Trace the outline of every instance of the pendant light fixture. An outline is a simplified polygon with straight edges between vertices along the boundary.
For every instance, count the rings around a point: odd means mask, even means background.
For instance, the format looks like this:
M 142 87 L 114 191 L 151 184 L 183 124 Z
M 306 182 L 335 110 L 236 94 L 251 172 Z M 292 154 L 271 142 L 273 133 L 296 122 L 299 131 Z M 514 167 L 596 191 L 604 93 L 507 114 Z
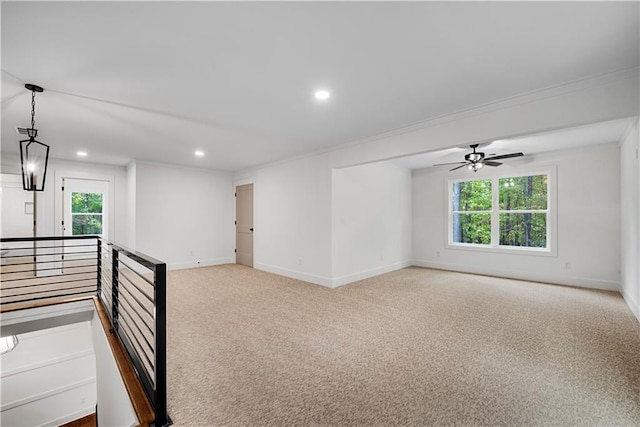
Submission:
M 35 94 L 43 92 L 43 88 L 39 86 L 27 83 L 24 87 L 32 92 L 31 113 L 31 128 L 18 128 L 19 135 L 27 135 L 30 139 L 20 140 L 20 149 L 23 189 L 27 191 L 43 191 L 46 176 L 49 152 L 49 146 L 40 142 L 35 139 L 38 132 L 35 128 Z

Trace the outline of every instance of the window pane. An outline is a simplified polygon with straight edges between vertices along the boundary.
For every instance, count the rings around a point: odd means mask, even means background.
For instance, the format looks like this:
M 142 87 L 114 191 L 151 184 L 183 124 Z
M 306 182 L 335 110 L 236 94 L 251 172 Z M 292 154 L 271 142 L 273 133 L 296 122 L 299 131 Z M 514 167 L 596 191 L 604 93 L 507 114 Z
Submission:
M 102 234 L 102 215 L 95 215 L 79 214 L 77 215 L 72 215 L 72 235 L 85 235 Z
M 470 181 L 453 183 L 452 198 L 453 205 L 452 207 L 453 211 L 471 211 L 492 210 L 492 193 L 490 180 L 476 180 Z
M 72 196 L 72 213 L 103 213 L 103 193 L 77 193 L 73 192 L 71 198 Z
M 500 216 L 500 245 L 507 246 L 530 247 L 546 247 L 547 213 L 502 213 Z
M 453 236 L 452 241 L 455 243 L 462 243 L 485 244 L 487 245 L 491 243 L 491 214 L 453 214 L 452 223 Z
M 499 209 L 505 210 L 547 209 L 547 175 L 539 175 L 535 176 L 531 176 L 508 178 L 499 179 Z

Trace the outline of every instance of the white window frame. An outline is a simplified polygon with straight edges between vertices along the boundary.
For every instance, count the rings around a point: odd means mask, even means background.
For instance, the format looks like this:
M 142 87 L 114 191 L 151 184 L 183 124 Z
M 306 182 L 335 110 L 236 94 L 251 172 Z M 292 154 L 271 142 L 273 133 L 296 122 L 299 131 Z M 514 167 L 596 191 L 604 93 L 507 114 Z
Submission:
M 446 189 L 445 193 L 447 212 L 445 220 L 446 235 L 445 248 L 452 249 L 469 250 L 473 251 L 546 256 L 557 256 L 557 215 L 556 166 L 543 169 L 520 170 L 517 172 L 509 173 L 489 171 L 477 176 L 462 175 L 446 181 Z M 474 211 L 470 213 L 491 214 L 491 243 L 487 245 L 482 244 L 464 243 L 453 242 L 453 184 L 477 180 L 491 180 L 492 198 L 492 209 L 488 211 Z M 546 248 L 530 247 L 505 246 L 499 245 L 499 219 L 501 213 L 547 213 L 547 227 L 546 234 L 547 244 Z M 499 180 L 503 179 L 537 175 L 547 175 L 547 210 L 499 210 Z
M 95 193 L 88 191 L 84 191 L 80 192 L 72 192 L 70 197 L 73 197 L 73 194 L 79 193 L 80 194 L 102 194 L 102 208 L 101 212 L 97 213 L 88 213 L 90 212 L 85 213 L 81 212 L 82 213 L 74 213 L 72 208 L 70 212 L 71 222 L 72 223 L 68 225 L 71 227 L 71 235 L 78 236 L 73 234 L 73 220 L 74 216 L 100 216 L 101 218 L 102 231 L 99 235 L 103 237 L 106 235 L 106 229 L 104 220 L 105 216 L 104 214 L 106 201 L 106 194 L 101 192 L 99 193 Z M 91 235 L 90 233 L 86 235 Z

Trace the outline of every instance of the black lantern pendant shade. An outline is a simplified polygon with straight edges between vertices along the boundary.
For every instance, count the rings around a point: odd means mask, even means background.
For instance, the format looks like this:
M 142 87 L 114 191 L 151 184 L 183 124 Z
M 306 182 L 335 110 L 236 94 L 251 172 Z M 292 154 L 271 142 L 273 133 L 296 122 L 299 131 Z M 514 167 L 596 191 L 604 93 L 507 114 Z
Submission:
M 22 140 L 20 142 L 22 173 L 23 186 L 24 190 L 31 191 L 43 191 L 45 182 L 48 160 L 49 150 L 49 146 L 38 141 L 33 137 L 28 140 Z
M 29 139 L 20 141 L 20 149 L 23 189 L 29 191 L 43 191 L 44 187 L 47 169 L 49 152 L 49 146 L 40 142 L 35 139 L 38 132 L 35 128 L 35 93 L 44 91 L 41 87 L 31 84 L 26 84 L 25 87 L 32 92 L 32 112 L 31 129 L 19 129 L 29 136 Z

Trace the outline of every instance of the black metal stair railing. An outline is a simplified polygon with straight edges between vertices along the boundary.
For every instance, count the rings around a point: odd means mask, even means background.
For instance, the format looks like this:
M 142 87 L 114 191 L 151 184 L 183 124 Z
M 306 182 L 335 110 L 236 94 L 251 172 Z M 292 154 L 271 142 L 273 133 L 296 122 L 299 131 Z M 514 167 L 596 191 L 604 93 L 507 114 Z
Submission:
M 109 243 L 101 247 L 101 286 L 97 293 L 106 307 L 115 330 L 135 367 L 142 384 L 156 411 L 156 427 L 171 424 L 167 414 L 166 387 L 166 264 L 140 253 L 128 250 L 118 245 Z
M 77 297 L 97 295 L 107 309 L 116 334 L 124 346 L 155 412 L 155 427 L 172 424 L 167 414 L 166 387 L 166 264 L 148 256 L 105 241 L 98 236 L 57 236 L 50 237 L 0 238 L 0 307 L 9 307 L 26 303 Z
M 95 294 L 97 283 L 97 261 L 101 239 L 95 236 L 70 236 L 66 237 L 46 237 L 4 238 L 0 239 L 0 306 L 66 297 L 85 296 Z

